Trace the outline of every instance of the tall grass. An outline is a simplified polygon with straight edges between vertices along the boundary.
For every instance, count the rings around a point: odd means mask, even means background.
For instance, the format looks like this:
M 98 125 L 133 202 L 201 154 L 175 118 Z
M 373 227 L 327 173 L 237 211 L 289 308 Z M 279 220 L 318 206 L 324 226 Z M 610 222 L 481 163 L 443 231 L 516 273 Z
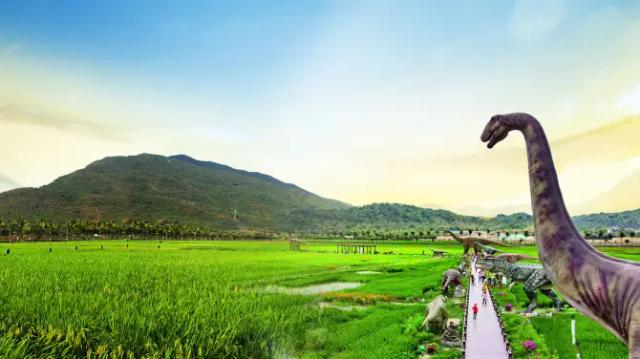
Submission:
M 76 255 L 59 255 L 5 256 L 0 267 L 0 276 L 2 280 L 0 322 L 0 356 L 33 357 L 103 357 L 107 355 L 119 357 L 267 357 L 278 351 L 286 351 L 296 339 L 296 329 L 303 326 L 315 313 L 303 305 L 309 299 L 300 297 L 266 294 L 252 288 L 252 284 L 236 280 L 243 275 L 238 266 L 209 264 L 205 261 L 185 261 L 182 256 L 162 255 L 152 257 L 145 253 L 128 253 L 89 252 Z

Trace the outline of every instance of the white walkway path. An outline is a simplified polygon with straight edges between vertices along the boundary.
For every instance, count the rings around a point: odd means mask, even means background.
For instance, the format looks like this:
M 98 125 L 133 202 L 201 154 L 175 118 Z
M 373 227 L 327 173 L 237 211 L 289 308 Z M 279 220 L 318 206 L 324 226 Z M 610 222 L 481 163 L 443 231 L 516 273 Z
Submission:
M 466 359 L 476 359 L 480 358 L 493 359 L 506 359 L 509 357 L 503 337 L 498 318 L 493 306 L 491 296 L 488 297 L 488 302 L 484 307 L 482 304 L 482 287 L 477 274 L 475 263 L 470 264 L 477 284 L 469 286 L 468 315 L 466 326 L 467 330 L 467 334 L 465 356 Z M 473 320 L 472 307 L 474 303 L 478 304 L 479 310 L 477 320 Z

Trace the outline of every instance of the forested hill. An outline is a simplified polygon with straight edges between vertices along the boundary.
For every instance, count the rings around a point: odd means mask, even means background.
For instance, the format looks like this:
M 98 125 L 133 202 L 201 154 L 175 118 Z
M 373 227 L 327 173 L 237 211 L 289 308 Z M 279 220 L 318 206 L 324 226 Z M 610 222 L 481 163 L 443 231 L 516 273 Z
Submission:
M 384 229 L 401 228 L 426 228 L 439 229 L 453 227 L 482 230 L 491 229 L 533 229 L 533 217 L 526 213 L 518 213 L 493 217 L 484 217 L 460 215 L 450 211 L 425 208 L 402 204 L 384 203 L 378 203 L 363 206 L 329 210 L 317 209 L 300 209 L 290 212 L 287 219 L 282 222 L 287 223 L 294 228 L 306 228 L 329 231 L 374 228 Z M 624 228 L 640 229 L 640 209 L 636 210 L 616 213 L 603 213 L 577 216 L 573 218 L 575 225 L 582 230 L 587 229 L 612 227 L 616 226 Z
M 640 209 L 626 211 L 613 213 L 602 213 L 583 215 L 574 217 L 574 222 L 578 228 L 615 227 L 640 229 Z
M 519 228 L 524 229 L 532 226 L 532 217 L 525 213 L 518 213 L 510 215 L 499 215 L 495 217 L 481 217 L 460 215 L 447 210 L 423 208 L 410 205 L 390 203 L 376 203 L 363 206 L 329 210 L 313 209 L 298 209 L 289 213 L 286 222 L 295 228 L 307 228 L 327 230 L 345 230 L 357 228 L 377 228 L 384 229 L 413 227 L 420 228 L 446 228 L 451 227 L 482 229 L 514 229 Z
M 120 221 L 124 220 L 161 221 L 196 224 L 209 227 L 234 228 L 260 228 L 279 227 L 280 223 L 274 221 L 284 212 L 299 208 L 312 209 L 335 209 L 349 207 L 345 203 L 321 197 L 288 183 L 283 182 L 264 174 L 239 170 L 218 163 L 199 161 L 183 155 L 169 157 L 147 154 L 134 156 L 107 157 L 39 188 L 25 188 L 8 191 L 0 194 L 0 217 L 12 219 L 17 217 L 61 221 L 75 219 Z
M 525 213 L 484 217 L 460 215 L 450 211 L 425 208 L 402 204 L 380 203 L 354 207 L 339 201 L 323 198 L 293 184 L 287 183 L 265 174 L 240 170 L 219 163 L 202 161 L 183 155 L 169 157 L 147 154 L 134 156 L 107 157 L 39 188 L 22 188 L 0 193 L 0 220 L 15 220 L 19 218 L 35 221 L 62 222 L 75 219 L 99 221 L 138 221 L 179 223 L 211 228 L 236 229 L 339 231 L 355 229 L 445 228 L 456 227 L 463 229 L 521 229 L 532 228 L 532 217 Z M 611 227 L 640 228 L 640 210 L 615 213 L 604 213 L 575 217 L 575 223 L 580 228 Z

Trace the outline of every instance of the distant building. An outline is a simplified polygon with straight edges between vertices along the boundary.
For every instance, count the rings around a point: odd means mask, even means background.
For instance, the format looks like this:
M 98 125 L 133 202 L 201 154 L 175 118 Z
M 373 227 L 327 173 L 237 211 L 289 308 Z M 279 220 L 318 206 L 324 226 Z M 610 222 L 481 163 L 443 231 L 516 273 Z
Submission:
M 607 229 L 607 233 L 610 234 L 614 234 L 620 232 L 620 227 L 616 226 L 612 226 L 614 227 L 610 227 Z

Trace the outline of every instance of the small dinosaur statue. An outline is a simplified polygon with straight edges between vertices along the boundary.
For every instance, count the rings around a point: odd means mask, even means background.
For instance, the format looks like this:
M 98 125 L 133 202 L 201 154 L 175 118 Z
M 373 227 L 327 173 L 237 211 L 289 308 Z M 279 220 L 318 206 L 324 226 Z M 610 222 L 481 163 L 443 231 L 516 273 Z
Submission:
M 494 254 L 500 250 L 498 250 L 487 245 L 492 244 L 500 246 L 504 246 L 506 244 L 495 241 L 488 239 L 477 237 L 461 237 L 449 230 L 445 231 L 450 234 L 455 240 L 463 245 L 464 249 L 464 254 L 467 254 L 470 248 L 473 248 L 475 253 L 478 254 L 483 251 L 489 254 Z
M 422 324 L 425 329 L 431 332 L 438 334 L 442 333 L 444 326 L 447 321 L 449 314 L 446 307 L 447 298 L 443 295 L 439 295 L 430 302 L 426 307 L 426 316 Z
M 303 244 L 307 243 L 297 238 L 289 238 L 289 249 L 292 250 L 297 250 L 299 251 L 302 244 Z
M 529 313 L 533 311 L 537 305 L 536 290 L 538 290 L 552 300 L 557 310 L 561 310 L 561 303 L 554 291 L 551 288 L 551 281 L 548 275 L 542 266 L 532 264 L 526 265 L 522 265 L 510 263 L 503 259 L 493 258 L 479 258 L 475 264 L 479 267 L 490 271 L 502 273 L 512 281 L 522 282 L 524 285 L 524 289 L 529 301 L 527 308 L 524 312 Z
M 448 293 L 448 290 L 451 285 L 456 286 L 460 284 L 460 280 L 461 272 L 457 269 L 449 269 L 443 273 L 442 278 L 442 290 L 444 293 Z
M 510 253 L 501 253 L 496 255 L 495 254 L 495 258 L 502 259 L 508 262 L 509 263 L 515 263 L 522 260 L 529 259 L 538 259 L 535 257 L 524 254 Z
M 544 130 L 540 124 L 533 116 L 523 113 L 514 113 L 493 116 L 486 126 L 480 138 L 490 149 L 506 137 L 510 131 L 519 131 L 523 133 L 526 144 L 532 205 L 537 245 L 540 259 L 552 282 L 570 304 L 608 329 L 628 345 L 629 358 L 640 359 L 640 263 L 610 257 L 596 250 L 582 238 L 573 224 L 564 203 L 550 149 Z

